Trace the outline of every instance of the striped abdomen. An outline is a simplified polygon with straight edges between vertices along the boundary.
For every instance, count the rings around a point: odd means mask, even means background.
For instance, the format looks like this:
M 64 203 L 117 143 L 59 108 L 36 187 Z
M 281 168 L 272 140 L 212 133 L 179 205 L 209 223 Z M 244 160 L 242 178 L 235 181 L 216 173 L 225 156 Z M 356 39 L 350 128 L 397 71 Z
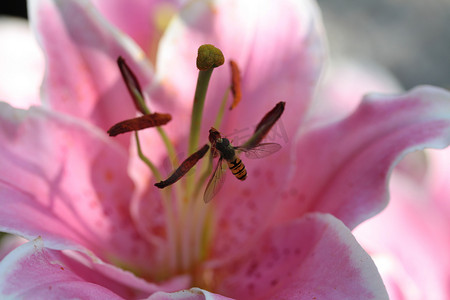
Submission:
M 236 155 L 235 158 L 227 162 L 229 167 L 233 174 L 234 175 L 235 175 L 237 179 L 241 180 L 245 180 L 247 176 L 247 172 L 244 165 L 241 160 Z

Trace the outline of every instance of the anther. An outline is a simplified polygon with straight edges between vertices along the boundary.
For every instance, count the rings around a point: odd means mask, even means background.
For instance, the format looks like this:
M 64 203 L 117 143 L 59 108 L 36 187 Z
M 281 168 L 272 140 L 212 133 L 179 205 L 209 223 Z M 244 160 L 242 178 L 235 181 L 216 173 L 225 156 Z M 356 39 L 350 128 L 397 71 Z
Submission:
M 130 94 L 137 110 L 144 114 L 149 113 L 144 107 L 143 103 L 144 96 L 143 98 L 142 90 L 138 81 L 135 75 L 125 61 L 120 55 L 117 61 L 118 65 L 123 79 Z
M 276 106 L 263 117 L 256 127 L 253 136 L 242 146 L 248 147 L 252 147 L 258 145 L 264 138 L 279 118 L 280 118 L 284 111 L 285 106 L 285 102 L 278 102 Z
M 149 114 L 120 122 L 114 125 L 107 131 L 110 136 L 115 136 L 119 134 L 128 132 L 141 130 L 146 128 L 159 126 L 167 124 L 171 119 L 171 115 L 167 114 L 153 113 L 154 114 Z
M 241 100 L 242 96 L 241 89 L 241 80 L 240 71 L 236 62 L 232 60 L 230 60 L 231 74 L 231 89 L 233 96 L 233 101 L 231 107 L 230 105 L 230 110 L 235 108 Z
M 195 152 L 186 159 L 181 164 L 172 174 L 169 178 L 163 181 L 158 182 L 160 183 L 155 183 L 155 186 L 161 189 L 173 184 L 183 177 L 189 170 L 193 168 L 198 161 L 205 155 L 209 148 L 209 145 L 205 144 L 202 148 Z

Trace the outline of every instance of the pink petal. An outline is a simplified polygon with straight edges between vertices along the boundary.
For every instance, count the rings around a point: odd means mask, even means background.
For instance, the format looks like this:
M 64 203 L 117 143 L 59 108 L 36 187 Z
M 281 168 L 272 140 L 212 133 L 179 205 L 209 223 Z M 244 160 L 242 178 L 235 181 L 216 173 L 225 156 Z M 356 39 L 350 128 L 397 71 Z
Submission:
M 88 299 L 124 299 L 111 291 L 101 286 L 84 280 L 77 275 L 60 260 L 64 260 L 58 251 L 54 251 L 43 248 L 41 238 L 37 240 L 24 244 L 12 252 L 4 259 L 0 263 L 0 294 L 3 298 L 14 299 L 18 298 L 29 299 L 67 299 L 71 298 Z
M 413 182 L 403 182 L 404 179 L 394 177 L 392 184 L 392 198 L 390 204 L 381 214 L 357 227 L 355 234 L 363 246 L 375 259 L 388 288 L 389 294 L 393 296 L 397 293 L 402 294 L 405 299 L 423 299 L 428 297 L 434 299 L 447 299 L 450 292 L 448 288 L 449 269 L 450 263 L 448 256 L 450 241 L 448 237 L 448 215 L 422 197 L 426 195 L 415 186 Z M 403 299 L 397 297 L 391 299 Z
M 450 214 L 450 203 L 449 198 L 450 192 L 450 188 L 448 184 L 448 180 L 450 177 L 450 149 L 446 149 L 441 151 L 428 151 L 429 171 L 426 178 L 427 184 L 428 189 L 431 195 L 431 198 L 435 205 L 447 214 Z
M 33 37 L 26 21 L 16 18 L 10 18 L 2 17 L 0 20 L 0 39 L 2 42 L 0 49 L 0 100 L 8 102 L 16 107 L 26 108 L 31 105 L 40 103 L 39 90 L 44 72 L 44 61 L 42 53 Z
M 148 261 L 147 255 L 151 252 L 147 245 L 141 242 L 130 218 L 128 209 L 133 187 L 126 173 L 127 155 L 104 134 L 91 126 L 33 107 L 29 112 L 15 110 L 2 103 L 1 110 L 0 152 L 3 158 L 0 163 L 1 204 L 3 208 L 0 212 L 1 230 L 22 235 L 31 238 L 41 235 L 47 240 L 66 245 L 78 244 L 92 250 L 103 259 L 117 257 L 140 265 Z
M 172 291 L 185 287 L 188 279 L 182 278 L 173 282 L 163 283 L 159 286 L 154 284 L 148 283 L 131 273 L 102 262 L 117 263 L 144 276 L 150 276 L 157 257 L 155 248 L 146 243 L 137 231 L 130 215 L 129 208 L 133 192 L 133 185 L 126 172 L 127 162 L 127 153 L 103 133 L 93 126 L 34 107 L 29 111 L 16 110 L 3 103 L 0 110 L 0 153 L 5 159 L 0 162 L 0 203 L 3 208 L 0 212 L 0 230 L 21 235 L 31 239 L 41 235 L 46 241 L 47 247 L 61 250 L 66 249 L 79 250 L 87 255 L 87 263 L 100 272 L 130 286 L 150 292 L 159 290 Z
M 146 299 L 151 300 L 220 300 L 233 299 L 226 297 L 220 295 L 211 293 L 207 291 L 197 288 L 192 288 L 189 290 L 185 290 L 173 293 L 167 293 L 159 292 L 154 294 Z
M 148 54 L 156 51 L 159 39 L 164 29 L 163 25 L 164 21 L 168 22 L 171 14 L 177 11 L 181 1 L 172 0 L 98 0 L 93 0 L 94 4 L 105 17 L 109 21 L 129 36 Z
M 39 0 L 30 2 L 29 13 L 32 27 L 36 31 L 40 43 L 46 55 L 47 63 L 47 71 L 43 87 L 43 100 L 56 110 L 90 120 L 105 130 L 118 122 L 135 116 L 136 110 L 121 78 L 116 62 L 119 55 L 123 56 L 139 78 L 143 87 L 148 83 L 152 75 L 152 71 L 141 50 L 133 42 L 110 25 L 101 17 L 87 0 L 77 1 Z
M 365 95 L 369 93 L 399 93 L 403 91 L 399 83 L 388 70 L 371 62 L 354 60 L 341 58 L 331 60 L 323 78 L 323 82 L 315 100 L 312 104 L 312 111 L 310 111 L 310 116 L 323 122 L 332 122 L 346 117 L 356 109 Z
M 190 285 L 191 279 L 189 275 L 181 274 L 183 275 L 174 276 L 165 281 L 160 281 L 157 283 L 150 282 L 142 278 L 140 278 L 128 270 L 124 270 L 111 264 L 105 263 L 100 260 L 88 252 L 87 253 L 90 260 L 85 263 L 90 265 L 91 269 L 97 271 L 107 277 L 118 282 L 122 285 L 144 292 L 147 294 L 153 293 L 159 291 L 171 292 L 186 288 Z M 146 270 L 136 270 L 139 271 L 143 271 L 142 275 L 146 276 L 146 271 L 153 271 L 152 266 L 146 266 Z M 152 262 L 154 261 L 156 255 L 148 254 L 148 260 Z M 160 266 L 155 263 L 155 267 Z M 118 286 L 116 282 L 114 286 Z
M 289 170 L 292 165 L 290 158 L 289 145 L 282 144 L 284 147 L 277 153 L 273 154 L 272 156 L 257 160 L 247 159 L 244 154 L 240 156 L 248 173 L 247 179 L 243 182 L 238 180 L 227 170 L 224 186 L 211 203 L 214 207 L 215 218 L 214 221 L 214 240 L 211 245 L 211 258 L 218 263 L 222 263 L 232 257 L 241 253 L 241 247 L 253 243 L 260 233 L 266 229 L 270 217 L 279 201 L 283 201 L 281 195 L 289 174 Z
M 299 136 L 296 164 L 298 168 L 284 194 L 283 202 L 276 215 L 276 221 L 299 217 L 308 211 L 319 211 L 332 213 L 351 228 L 383 209 L 388 202 L 387 185 L 390 170 L 402 154 L 427 147 L 442 148 L 450 143 L 450 94 L 442 89 L 431 87 L 419 87 L 405 94 L 392 96 L 373 95 L 367 96 L 357 110 L 346 119 L 326 127 L 312 130 Z
M 226 60 L 234 59 L 240 67 L 242 76 L 243 100 L 235 110 L 226 112 L 224 134 L 232 136 L 234 131 L 248 129 L 244 134 L 249 135 L 262 116 L 279 101 L 286 101 L 288 109 L 282 119 L 289 134 L 294 132 L 308 106 L 323 60 L 324 55 L 321 22 L 316 4 L 311 1 L 282 1 L 274 2 L 269 0 L 257 1 L 199 1 L 186 6 L 179 16 L 172 22 L 162 40 L 158 54 L 157 67 L 158 75 L 170 98 L 183 99 L 184 109 L 189 112 L 193 97 L 198 72 L 195 65 L 198 46 L 206 43 L 214 45 L 223 51 Z M 207 96 L 203 132 L 204 140 L 215 119 L 221 100 L 230 84 L 230 70 L 227 63 L 214 71 Z M 243 141 L 234 141 L 238 144 Z
M 448 194 L 433 195 L 433 189 L 427 190 L 424 185 L 418 186 L 415 181 L 394 170 L 390 186 L 391 200 L 387 208 L 378 215 L 363 223 L 354 230 L 354 234 L 361 244 L 373 257 L 387 286 L 391 299 L 448 299 L 450 295 L 448 280 L 450 276 L 450 259 L 448 255 L 450 248 L 450 239 L 448 233 L 449 223 L 449 211 L 441 206 L 441 202 L 448 202 Z M 434 183 L 450 179 L 450 173 L 444 174 L 438 171 L 448 160 L 450 154 L 449 149 L 439 151 L 427 151 L 427 155 L 431 152 L 428 179 L 437 179 Z M 438 156 L 441 160 L 435 160 Z
M 216 290 L 221 294 L 241 299 L 387 299 L 387 294 L 377 270 L 372 260 L 356 241 L 346 226 L 340 221 L 330 215 L 316 213 L 307 215 L 302 218 L 271 228 L 254 246 L 249 252 L 245 252 L 243 258 L 218 270 L 217 280 L 219 284 Z

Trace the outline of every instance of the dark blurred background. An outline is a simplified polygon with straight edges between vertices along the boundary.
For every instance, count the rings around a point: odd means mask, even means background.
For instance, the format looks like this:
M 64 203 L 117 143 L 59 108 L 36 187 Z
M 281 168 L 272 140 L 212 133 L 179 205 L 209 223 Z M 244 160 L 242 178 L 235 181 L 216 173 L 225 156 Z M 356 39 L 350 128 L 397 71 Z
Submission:
M 330 43 L 331 52 L 333 56 L 344 56 L 373 61 L 382 65 L 390 70 L 400 81 L 406 89 L 419 84 L 432 84 L 448 88 L 450 87 L 450 0 L 340 0 L 317 0 L 323 12 L 324 20 Z M 22 0 L 0 0 L 0 14 L 18 15 L 26 18 L 26 2 Z
M 17 16 L 25 18 L 27 17 L 26 1 L 24 0 L 0 0 L 0 15 L 10 15 Z
M 335 55 L 349 55 L 359 58 L 372 60 L 388 68 L 400 81 L 406 88 L 425 83 L 450 88 L 450 0 L 360 0 L 356 1 L 348 0 L 317 0 L 322 9 L 324 21 L 330 42 L 331 52 Z

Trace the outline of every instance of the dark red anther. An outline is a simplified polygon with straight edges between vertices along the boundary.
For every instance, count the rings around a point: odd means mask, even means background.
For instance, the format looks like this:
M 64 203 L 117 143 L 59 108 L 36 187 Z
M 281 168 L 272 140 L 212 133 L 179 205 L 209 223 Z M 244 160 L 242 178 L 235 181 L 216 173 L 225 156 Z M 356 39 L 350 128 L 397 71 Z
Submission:
M 154 114 L 149 114 L 139 117 L 131 119 L 126 120 L 118 123 L 113 126 L 107 131 L 110 136 L 115 136 L 119 134 L 128 132 L 141 130 L 146 128 L 159 126 L 167 124 L 171 119 L 171 114 L 152 113 Z
M 135 106 L 137 110 L 144 114 L 147 113 L 143 107 L 142 108 L 141 102 L 144 99 L 141 87 L 134 73 L 126 63 L 124 59 L 120 55 L 117 61 L 118 65 L 123 79 L 130 94 L 133 100 Z
M 242 146 L 249 147 L 253 147 L 261 143 L 261 142 L 281 116 L 283 114 L 285 106 L 285 102 L 278 102 L 273 109 L 266 114 L 258 124 L 255 129 L 253 136 Z
M 163 181 L 158 182 L 160 183 L 155 183 L 155 186 L 161 189 L 173 184 L 183 177 L 192 167 L 194 167 L 197 162 L 205 155 L 209 148 L 209 145 L 205 144 L 202 148 L 195 152 L 186 159 L 181 164 L 172 174 L 169 178 Z

